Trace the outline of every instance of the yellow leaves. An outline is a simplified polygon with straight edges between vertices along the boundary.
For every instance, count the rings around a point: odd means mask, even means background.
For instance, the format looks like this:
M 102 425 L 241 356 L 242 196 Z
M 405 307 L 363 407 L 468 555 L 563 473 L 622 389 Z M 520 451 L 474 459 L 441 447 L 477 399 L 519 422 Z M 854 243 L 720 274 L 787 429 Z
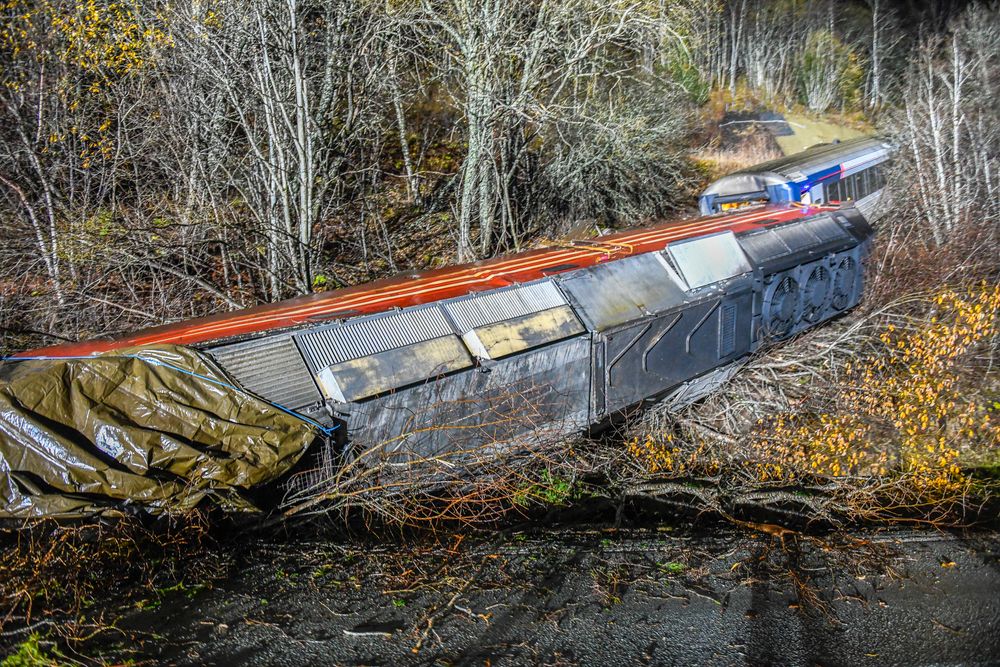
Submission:
M 170 37 L 160 26 L 143 23 L 136 0 L 123 0 L 119 2 L 78 1 L 73 3 L 56 0 L 44 0 L 30 5 L 36 10 L 14 16 L 13 23 L 0 34 L 0 46 L 11 51 L 15 57 L 27 57 L 42 61 L 54 58 L 63 64 L 76 68 L 78 75 L 106 83 L 144 68 L 150 64 L 151 51 L 156 47 L 173 45 Z M 21 6 L 22 2 L 6 3 L 15 9 Z M 41 45 L 35 42 L 32 36 L 42 39 Z M 91 88 L 91 92 L 98 92 L 99 88 Z
M 934 297 L 937 312 L 920 327 L 900 329 L 890 323 L 877 337 L 883 346 L 880 352 L 846 366 L 844 379 L 834 390 L 839 402 L 832 412 L 778 415 L 760 424 L 756 444 L 763 462 L 758 465 L 758 478 L 774 479 L 777 475 L 794 476 L 796 470 L 833 476 L 851 473 L 885 474 L 889 450 L 898 452 L 897 467 L 912 477 L 917 491 L 940 495 L 954 492 L 967 482 L 957 462 L 963 448 L 981 441 L 1000 444 L 1000 429 L 990 422 L 985 407 L 976 405 L 960 393 L 957 360 L 971 351 L 973 346 L 997 335 L 996 313 L 1000 312 L 1000 287 L 983 285 L 967 291 L 945 290 Z
M 681 472 L 684 468 L 683 463 L 678 463 L 676 458 L 680 452 L 679 448 L 670 446 L 673 442 L 673 434 L 666 434 L 657 438 L 650 434 L 643 439 L 636 438 L 626 443 L 626 451 L 647 473 L 652 474 L 675 472 Z
M 890 474 L 904 482 L 908 491 L 931 502 L 963 493 L 971 482 L 959 464 L 968 450 L 1000 446 L 1000 420 L 991 419 L 990 411 L 1000 412 L 1000 402 L 983 401 L 965 391 L 963 358 L 976 352 L 975 345 L 987 342 L 999 333 L 996 315 L 1000 310 L 1000 288 L 985 285 L 962 291 L 946 289 L 933 297 L 935 316 L 920 321 L 908 318 L 877 333 L 875 351 L 846 365 L 825 409 L 812 412 L 786 412 L 756 421 L 752 452 L 737 461 L 723 451 L 721 456 L 705 445 L 676 439 L 671 432 L 638 438 L 626 443 L 627 456 L 646 474 L 678 475 L 739 465 L 741 474 L 763 483 L 792 483 L 817 476 L 883 476 Z
M 214 11 L 210 9 L 206 12 L 203 23 L 207 28 L 222 28 L 222 21 L 220 16 Z

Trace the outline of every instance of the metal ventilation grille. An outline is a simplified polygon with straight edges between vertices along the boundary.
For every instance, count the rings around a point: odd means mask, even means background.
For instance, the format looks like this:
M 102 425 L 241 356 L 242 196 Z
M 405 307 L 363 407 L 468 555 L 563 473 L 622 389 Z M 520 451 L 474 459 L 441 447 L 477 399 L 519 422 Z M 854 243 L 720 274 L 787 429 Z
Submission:
M 207 352 L 221 365 L 223 369 L 245 389 L 266 399 L 292 409 L 298 409 L 322 400 L 316 385 L 291 337 L 286 335 L 270 337 L 211 349 Z
M 776 234 L 769 230 L 765 230 L 736 237 L 744 250 L 756 263 L 760 264 L 791 253 L 790 249 Z
M 521 317 L 568 304 L 554 283 L 546 281 L 481 294 L 447 303 L 445 307 L 460 331 L 464 333 L 474 329 Z
M 809 229 L 810 225 L 799 222 L 774 228 L 773 231 L 792 251 L 801 251 L 815 246 L 820 243 L 819 239 Z
M 848 239 L 850 238 L 849 234 L 831 217 L 827 216 L 822 216 L 809 221 L 807 223 L 809 230 L 819 238 L 821 242 L 826 243 Z
M 719 359 L 723 358 L 735 352 L 736 350 L 736 336 L 737 304 L 733 303 L 729 303 L 722 306 L 720 313 L 720 328 L 719 351 Z
M 331 365 L 372 355 L 421 342 L 455 334 L 438 306 L 432 306 L 413 310 L 385 314 L 374 318 L 312 330 L 296 335 L 296 339 L 312 369 L 318 371 Z

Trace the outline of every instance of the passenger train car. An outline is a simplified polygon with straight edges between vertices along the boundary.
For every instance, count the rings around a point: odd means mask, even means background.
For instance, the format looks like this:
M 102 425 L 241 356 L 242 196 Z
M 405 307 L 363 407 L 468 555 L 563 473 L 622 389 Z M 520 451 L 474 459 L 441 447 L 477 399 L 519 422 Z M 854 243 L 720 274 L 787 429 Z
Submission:
M 303 416 L 337 428 L 331 450 L 382 450 L 388 459 L 401 461 L 580 431 L 651 399 L 668 398 L 680 405 L 704 394 L 750 353 L 836 316 L 857 304 L 863 292 L 863 265 L 873 233 L 864 216 L 854 207 L 784 205 L 655 226 L 481 262 L 408 275 L 227 314 L 158 327 L 117 340 L 64 345 L 24 354 L 50 357 L 79 357 L 163 342 L 195 347 L 242 389 Z
M 776 159 L 726 176 L 716 181 L 700 195 L 699 204 L 701 212 L 706 215 L 731 212 L 753 206 L 768 203 L 838 204 L 851 203 L 861 210 L 864 215 L 870 215 L 886 182 L 885 168 L 891 153 L 891 145 L 877 138 L 860 138 L 848 141 L 816 145 L 800 153 Z

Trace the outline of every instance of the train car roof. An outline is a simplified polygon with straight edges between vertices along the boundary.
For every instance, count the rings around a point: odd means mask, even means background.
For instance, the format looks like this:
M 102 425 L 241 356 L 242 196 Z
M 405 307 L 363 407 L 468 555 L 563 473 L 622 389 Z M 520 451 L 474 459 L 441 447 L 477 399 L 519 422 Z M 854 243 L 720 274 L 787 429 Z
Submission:
M 97 354 L 127 347 L 165 343 L 191 345 L 248 337 L 269 332 L 408 307 L 536 280 L 633 255 L 662 250 L 673 241 L 727 231 L 736 233 L 792 221 L 838 209 L 830 206 L 770 206 L 738 215 L 703 217 L 685 221 L 663 223 L 587 240 L 571 242 L 503 257 L 424 272 L 406 274 L 338 290 L 318 293 L 246 309 L 149 328 L 112 340 L 105 339 L 65 344 L 23 352 L 16 356 L 66 357 Z

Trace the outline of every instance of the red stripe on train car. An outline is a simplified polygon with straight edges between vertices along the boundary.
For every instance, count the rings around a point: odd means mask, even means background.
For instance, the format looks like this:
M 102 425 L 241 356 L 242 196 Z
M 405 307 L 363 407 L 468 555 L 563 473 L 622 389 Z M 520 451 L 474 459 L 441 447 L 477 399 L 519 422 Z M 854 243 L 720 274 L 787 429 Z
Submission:
M 471 293 L 539 279 L 547 276 L 596 265 L 602 262 L 663 249 L 670 242 L 723 231 L 739 232 L 789 221 L 837 207 L 814 206 L 809 208 L 791 207 L 765 208 L 742 214 L 693 219 L 689 221 L 665 223 L 556 247 L 539 249 L 500 258 L 385 279 L 335 291 L 319 293 L 236 311 L 154 327 L 115 340 L 93 340 L 25 351 L 14 356 L 39 356 L 64 357 L 97 354 L 126 347 L 164 343 L 190 345 L 296 326 L 319 320 L 372 314 L 400 307 L 420 305 Z

